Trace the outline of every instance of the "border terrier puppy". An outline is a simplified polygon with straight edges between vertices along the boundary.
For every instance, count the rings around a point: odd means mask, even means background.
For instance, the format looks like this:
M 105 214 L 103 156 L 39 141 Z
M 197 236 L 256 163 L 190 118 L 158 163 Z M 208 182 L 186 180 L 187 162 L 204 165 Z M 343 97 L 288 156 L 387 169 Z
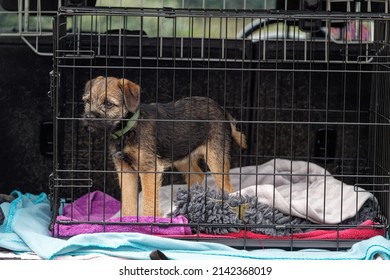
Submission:
M 126 79 L 100 76 L 87 82 L 83 96 L 85 121 L 91 131 L 107 131 L 111 133 L 110 147 L 117 173 L 122 195 L 122 215 L 129 216 L 138 214 L 137 200 L 138 196 L 138 178 L 140 178 L 143 193 L 142 200 L 142 216 L 159 216 L 159 191 L 164 170 L 173 167 L 184 174 L 187 184 L 191 186 L 196 183 L 201 184 L 204 179 L 205 175 L 198 162 L 203 159 L 214 176 L 218 188 L 231 193 L 234 189 L 230 182 L 229 172 L 230 168 L 230 153 L 232 138 L 243 150 L 247 147 L 245 135 L 237 130 L 234 120 L 231 115 L 225 112 L 217 103 L 210 99 L 202 97 L 188 97 L 172 103 L 140 104 L 140 86 Z M 230 122 L 223 122 L 226 118 Z

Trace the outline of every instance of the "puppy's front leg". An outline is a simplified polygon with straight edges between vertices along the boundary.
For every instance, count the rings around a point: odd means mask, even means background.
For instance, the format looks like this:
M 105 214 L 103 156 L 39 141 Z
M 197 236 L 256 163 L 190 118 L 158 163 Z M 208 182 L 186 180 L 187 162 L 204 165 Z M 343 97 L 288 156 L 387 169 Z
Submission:
M 138 216 L 138 173 L 124 160 L 125 156 L 121 151 L 113 155 L 113 159 L 116 169 L 118 177 L 119 185 L 121 189 L 122 204 L 121 208 L 122 212 L 122 216 Z
M 159 194 L 160 188 L 162 181 L 162 171 L 149 170 L 144 172 L 140 173 L 140 176 L 143 196 L 142 197 L 142 212 L 143 216 L 161 216 L 159 208 Z

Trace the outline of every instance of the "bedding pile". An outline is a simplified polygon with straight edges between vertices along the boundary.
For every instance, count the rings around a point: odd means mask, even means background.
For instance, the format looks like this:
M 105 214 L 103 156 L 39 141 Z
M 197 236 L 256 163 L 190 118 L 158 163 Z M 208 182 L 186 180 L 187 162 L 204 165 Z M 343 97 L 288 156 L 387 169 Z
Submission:
M 232 184 L 240 189 L 229 195 L 217 191 L 212 176 L 208 177 L 206 182 L 201 186 L 194 186 L 190 188 L 180 188 L 176 195 L 174 217 L 181 215 L 187 217 L 190 224 L 210 224 L 233 225 L 229 227 L 212 227 L 198 226 L 194 229 L 204 233 L 225 234 L 239 231 L 239 225 L 247 225 L 252 232 L 280 236 L 306 232 L 314 230 L 316 224 L 338 225 L 358 225 L 368 220 L 373 220 L 379 215 L 379 208 L 377 200 L 373 195 L 361 188 L 346 184 L 336 179 L 329 173 L 321 167 L 313 163 L 276 159 L 259 166 L 250 166 L 231 170 L 231 176 Z
M 375 259 L 378 255 L 383 259 L 390 259 L 389 240 L 385 238 L 385 228 L 372 220 L 368 220 L 359 225 L 344 229 L 319 229 L 308 232 L 294 233 L 289 236 L 276 236 L 248 231 L 230 232 L 226 234 L 203 233 L 193 232 L 187 219 L 181 215 L 177 221 L 172 217 L 157 218 L 145 217 L 118 217 L 117 212 L 120 206 L 120 202 L 104 193 L 98 191 L 90 192 L 65 206 L 63 216 L 58 216 L 53 227 L 61 237 L 65 233 L 75 235 L 66 239 L 53 237 L 53 232 L 49 232 L 49 227 L 52 223 L 51 202 L 46 194 L 35 195 L 27 193 L 23 194 L 15 190 L 4 200 L 0 201 L 0 208 L 5 217 L 0 225 L 0 248 L 5 248 L 7 256 L 12 253 L 20 258 L 61 259 L 88 259 L 103 258 L 150 259 L 151 252 L 158 250 L 162 252 L 170 259 L 208 259 L 212 260 L 219 259 L 283 259 L 352 260 Z M 259 245 L 265 239 L 291 241 L 292 238 L 302 240 L 336 240 L 358 241 L 348 250 L 305 250 L 292 251 L 280 249 L 262 249 L 248 251 L 234 248 L 214 241 L 218 239 L 256 239 Z M 161 193 L 166 213 L 173 213 L 176 209 L 172 199 L 165 199 L 181 192 L 180 188 L 169 186 Z M 364 204 L 371 200 L 367 199 L 357 212 L 364 208 Z M 252 176 L 246 176 L 247 181 L 253 180 Z M 141 229 L 149 234 L 138 233 Z M 114 223 L 108 223 L 109 219 L 114 219 Z M 243 193 L 244 188 L 238 189 Z M 183 186 L 182 190 L 189 189 Z M 78 222 L 76 217 L 81 218 Z M 107 232 L 109 230 L 118 232 Z
M 189 224 L 193 224 L 193 231 L 210 234 L 226 234 L 234 232 L 239 232 L 245 225 L 247 229 L 255 233 L 260 233 L 273 236 L 288 236 L 292 234 L 309 232 L 316 229 L 315 223 L 307 219 L 286 214 L 275 208 L 263 203 L 259 202 L 257 197 L 242 196 L 238 192 L 230 196 L 222 193 L 214 189 L 210 190 L 200 186 L 194 186 L 189 190 L 182 187 L 177 194 L 176 203 L 177 207 L 172 216 L 177 217 L 185 216 L 188 220 Z M 358 225 L 377 216 L 378 206 L 376 200 L 369 198 L 363 205 L 354 217 L 344 220 L 342 225 Z M 208 225 L 222 225 L 220 226 L 210 226 Z
M 339 181 L 321 167 L 313 163 L 276 159 L 261 165 L 232 169 L 230 174 L 232 183 L 237 191 L 229 195 L 217 190 L 212 176 L 208 176 L 202 186 L 170 185 L 161 188 L 160 206 L 165 217 L 120 217 L 120 202 L 106 194 L 97 191 L 88 194 L 65 206 L 63 215 L 58 216 L 53 228 L 55 236 L 71 236 L 83 233 L 108 232 L 138 232 L 157 235 L 174 236 L 188 236 L 194 234 L 238 236 L 244 224 L 255 234 L 253 238 L 281 237 L 293 234 L 310 234 L 322 225 L 372 225 L 379 214 L 378 202 L 372 193 Z M 205 224 L 213 224 L 211 228 Z M 368 234 L 377 234 L 377 231 Z

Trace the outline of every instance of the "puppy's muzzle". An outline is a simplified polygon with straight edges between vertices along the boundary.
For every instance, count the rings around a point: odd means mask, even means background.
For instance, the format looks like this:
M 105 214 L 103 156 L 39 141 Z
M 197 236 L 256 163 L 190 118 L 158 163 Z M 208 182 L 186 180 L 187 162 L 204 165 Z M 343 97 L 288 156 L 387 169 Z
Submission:
M 83 125 L 87 131 L 93 133 L 97 133 L 101 132 L 105 130 L 109 130 L 112 128 L 111 127 L 105 118 L 102 118 L 99 114 L 92 112 L 88 112 L 83 115 L 84 119 L 83 120 Z

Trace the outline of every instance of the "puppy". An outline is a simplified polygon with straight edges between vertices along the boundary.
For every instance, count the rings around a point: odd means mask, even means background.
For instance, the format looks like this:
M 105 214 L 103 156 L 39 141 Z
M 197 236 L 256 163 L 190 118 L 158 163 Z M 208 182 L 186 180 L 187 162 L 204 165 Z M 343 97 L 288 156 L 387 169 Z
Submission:
M 192 97 L 184 98 L 176 102 L 161 104 L 140 104 L 140 86 L 126 79 L 100 76 L 86 83 L 83 97 L 84 105 L 84 116 L 90 131 L 106 131 L 111 133 L 110 147 L 117 173 L 122 196 L 122 216 L 138 215 L 138 178 L 140 178 L 143 193 L 142 200 L 142 216 L 159 216 L 159 191 L 164 170 L 174 167 L 185 176 L 187 184 L 191 186 L 196 183 L 201 184 L 204 179 L 205 175 L 199 164 L 199 160 L 204 160 L 210 171 L 214 175 L 217 186 L 222 190 L 232 193 L 234 189 L 230 182 L 229 172 L 230 168 L 230 153 L 232 138 L 243 150 L 247 147 L 245 135 L 237 130 L 232 116 L 224 111 L 217 103 L 210 99 L 202 97 Z

